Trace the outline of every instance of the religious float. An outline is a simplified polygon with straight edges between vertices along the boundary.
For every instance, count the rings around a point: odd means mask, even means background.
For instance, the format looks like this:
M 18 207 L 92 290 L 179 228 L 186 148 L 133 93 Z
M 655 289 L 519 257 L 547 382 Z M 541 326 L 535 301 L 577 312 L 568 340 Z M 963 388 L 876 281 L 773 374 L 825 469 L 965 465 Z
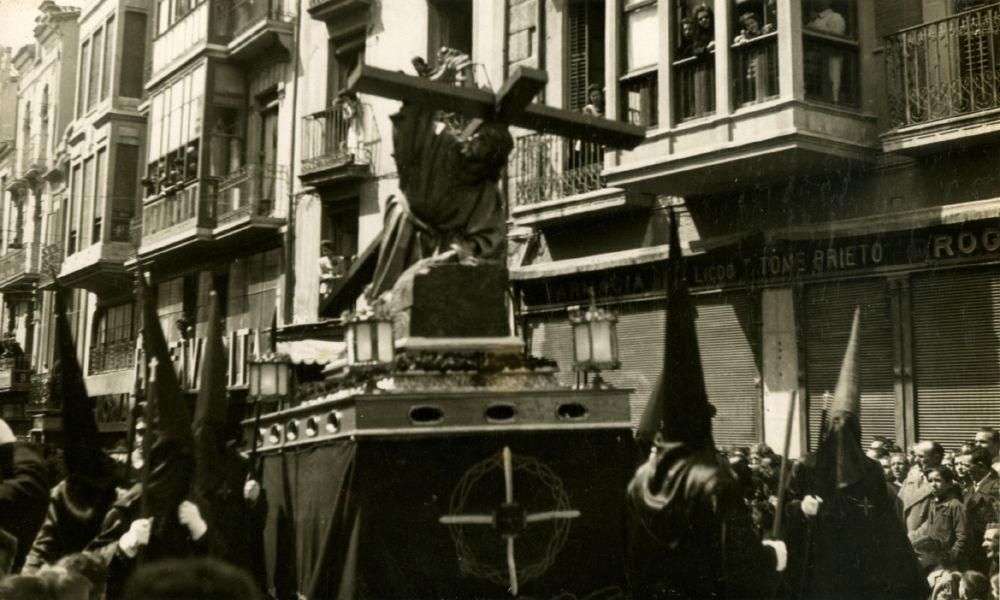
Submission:
M 522 339 L 512 335 L 506 303 L 509 276 L 503 262 L 504 221 L 496 178 L 509 153 L 507 124 L 588 135 L 610 145 L 634 146 L 643 135 L 636 127 L 529 103 L 546 79 L 541 71 L 519 70 L 498 93 L 453 86 L 436 72 L 413 77 L 365 66 L 353 78 L 356 91 L 407 100 L 394 120 L 395 155 L 406 202 L 396 218 L 390 204 L 368 303 L 328 326 L 343 336 L 343 351 L 313 369 L 313 381 L 294 381 L 289 357 L 280 353 L 296 342 L 278 342 L 276 354 L 258 357 L 252 368 L 250 393 L 258 412 L 244 422 L 248 451 L 257 464 L 269 507 L 265 530 L 268 585 L 281 597 L 363 598 L 608 598 L 624 596 L 623 524 L 624 489 L 636 463 L 627 390 L 610 388 L 595 377 L 589 385 L 568 388 L 555 381 L 555 362 L 526 353 Z M 592 305 L 572 312 L 577 369 L 593 372 L 617 366 L 614 316 Z M 461 131 L 435 126 L 442 108 L 471 118 Z M 455 229 L 441 220 L 453 218 L 456 205 L 467 223 L 486 214 L 480 226 Z M 477 163 L 476 150 L 486 146 L 491 164 Z M 295 403 L 268 403 L 278 397 L 296 397 Z M 427 258 L 400 264 L 399 256 Z M 441 143 L 443 152 L 420 152 Z M 425 246 L 430 233 L 436 233 L 433 248 Z M 400 248 L 405 244 L 425 244 L 422 248 Z M 494 207 L 477 206 L 485 197 Z

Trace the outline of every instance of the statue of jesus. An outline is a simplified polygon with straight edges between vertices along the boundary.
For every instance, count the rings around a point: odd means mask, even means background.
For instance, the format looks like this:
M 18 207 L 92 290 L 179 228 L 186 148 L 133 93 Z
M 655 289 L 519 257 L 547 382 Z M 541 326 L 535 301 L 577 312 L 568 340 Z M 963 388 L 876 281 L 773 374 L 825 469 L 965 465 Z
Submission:
M 506 124 L 487 120 L 470 133 L 462 131 L 468 122 L 461 116 L 437 110 L 433 107 L 404 101 L 400 111 L 392 116 L 394 155 L 402 193 L 390 197 L 385 208 L 383 235 L 373 282 L 367 293 L 369 302 L 391 289 L 403 271 L 418 261 L 431 258 L 435 261 L 457 261 L 464 264 L 503 260 L 505 244 L 505 215 L 498 181 L 514 144 Z M 422 59 L 413 59 L 419 76 L 456 85 L 472 85 L 471 62 L 467 54 L 444 48 L 438 54 L 436 66 L 430 67 Z

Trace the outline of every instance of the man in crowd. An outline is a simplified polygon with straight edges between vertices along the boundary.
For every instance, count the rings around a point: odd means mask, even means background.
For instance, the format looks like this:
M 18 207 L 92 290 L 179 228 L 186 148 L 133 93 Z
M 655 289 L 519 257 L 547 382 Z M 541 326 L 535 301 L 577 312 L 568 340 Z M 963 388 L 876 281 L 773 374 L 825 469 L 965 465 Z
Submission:
M 926 473 L 929 469 L 940 466 L 944 456 L 944 449 L 939 443 L 931 441 L 924 441 L 915 445 L 915 460 L 919 469 L 912 469 L 900 489 L 899 496 L 903 503 L 904 515 L 907 531 L 911 532 L 921 526 L 929 517 L 934 500 L 930 482 L 927 480 Z
M 1000 474 L 1000 431 L 987 427 L 983 427 L 975 434 L 975 445 L 980 448 L 986 449 L 992 458 L 993 469 Z
M 995 522 L 1000 511 L 1000 478 L 991 467 L 991 457 L 986 449 L 978 448 L 968 455 L 970 484 L 965 488 L 963 498 L 966 510 L 970 539 L 979 540 L 984 536 L 990 523 Z M 971 568 L 985 573 L 989 573 L 989 565 L 983 547 L 971 544 L 968 558 Z
M 895 452 L 890 455 L 889 460 L 895 483 L 897 487 L 897 492 L 901 487 L 909 472 L 910 468 L 909 462 L 906 454 L 902 452 Z

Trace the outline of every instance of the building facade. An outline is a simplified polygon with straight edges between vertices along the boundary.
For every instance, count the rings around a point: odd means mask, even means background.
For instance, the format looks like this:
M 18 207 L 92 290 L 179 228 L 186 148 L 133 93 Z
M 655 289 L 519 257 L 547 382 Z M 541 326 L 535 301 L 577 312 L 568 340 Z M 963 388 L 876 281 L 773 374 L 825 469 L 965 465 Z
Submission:
M 40 287 L 43 273 L 51 272 L 52 264 L 44 259 L 43 250 L 54 240 L 48 217 L 52 204 L 60 201 L 64 191 L 64 181 L 56 155 L 63 131 L 71 119 L 76 88 L 76 61 L 80 10 L 76 7 L 45 1 L 39 7 L 34 30 L 34 42 L 23 47 L 14 54 L 12 66 L 17 75 L 15 146 L 11 160 L 12 176 L 5 187 L 4 218 L 5 225 L 0 258 L 0 292 L 3 296 L 6 353 L 14 363 L 5 404 L 10 403 L 9 410 L 22 413 L 18 423 L 19 433 L 27 433 L 28 429 L 57 429 L 58 425 L 49 416 L 50 403 L 32 391 L 43 387 L 37 376 L 46 373 L 51 351 L 48 308 L 52 304 Z
M 18 73 L 15 145 L 0 157 L 5 227 L 0 277 L 5 322 L 38 377 L 46 372 L 53 277 L 77 290 L 72 309 L 91 394 L 114 408 L 140 383 L 144 360 L 138 355 L 132 273 L 148 272 L 157 293 L 160 319 L 187 389 L 197 386 L 209 291 L 216 290 L 225 306 L 231 389 L 238 413 L 246 393 L 249 357 L 273 348 L 272 326 L 291 339 L 353 307 L 373 271 L 385 202 L 399 190 L 390 137 L 396 101 L 346 92 L 348 76 L 360 64 L 407 71 L 413 56 L 433 57 L 445 45 L 471 54 L 475 84 L 497 90 L 518 65 L 544 69 L 549 80 L 537 101 L 645 126 L 647 140 L 631 151 L 519 129 L 505 179 L 514 321 L 530 352 L 557 359 L 565 384 L 576 383 L 567 310 L 591 298 L 618 313 L 622 368 L 603 379 L 631 390 L 632 418 L 638 418 L 662 370 L 668 221 L 676 214 L 699 317 L 700 350 L 720 445 L 781 444 L 789 400 L 797 393 L 796 452 L 816 445 L 823 393 L 833 389 L 855 304 L 862 306 L 864 439 L 883 434 L 902 443 L 934 438 L 953 448 L 983 425 L 1000 426 L 1000 155 L 997 151 L 1000 4 L 973 0 L 565 0 L 395 0 L 377 3 L 366 0 L 93 0 L 76 12 L 43 2 L 36 44 L 11 58 Z
M 588 288 L 621 313 L 622 370 L 606 378 L 637 389 L 633 408 L 642 407 L 659 373 L 663 325 L 663 287 L 657 262 L 663 260 L 663 207 L 679 213 L 690 282 L 698 294 L 700 348 L 709 394 L 717 409 L 715 437 L 721 445 L 781 444 L 790 394 L 803 398 L 795 429 L 799 448 L 816 446 L 823 392 L 833 391 L 855 304 L 862 307 L 863 436 L 885 435 L 902 443 L 933 438 L 954 449 L 982 426 L 1000 425 L 998 293 L 999 230 L 996 75 L 997 4 L 985 2 L 730 1 L 713 2 L 607 2 L 602 19 L 586 20 L 595 3 L 566 3 L 562 23 L 570 37 L 564 42 L 552 34 L 546 56 L 566 65 L 570 89 L 545 97 L 574 103 L 574 69 L 597 64 L 600 59 L 573 60 L 593 40 L 604 40 L 603 80 L 607 115 L 648 127 L 647 141 L 630 152 L 605 152 L 596 191 L 580 185 L 576 146 L 560 157 L 550 147 L 530 150 L 528 176 L 514 175 L 529 193 L 510 195 L 513 234 L 523 250 L 512 254 L 512 268 L 533 350 L 570 364 L 572 348 L 564 307 L 585 302 Z

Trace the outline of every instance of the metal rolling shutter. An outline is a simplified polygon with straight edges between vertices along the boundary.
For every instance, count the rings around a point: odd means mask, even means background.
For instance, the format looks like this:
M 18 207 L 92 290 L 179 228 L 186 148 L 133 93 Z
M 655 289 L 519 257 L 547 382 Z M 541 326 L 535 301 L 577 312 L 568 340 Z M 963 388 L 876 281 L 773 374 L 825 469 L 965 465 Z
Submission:
M 882 435 L 894 440 L 896 427 L 894 379 L 893 331 L 888 287 L 884 279 L 866 279 L 830 283 L 807 287 L 805 302 L 804 345 L 806 352 L 806 369 L 808 396 L 809 447 L 814 450 L 819 439 L 823 392 L 835 390 L 845 350 L 848 342 L 855 305 L 861 305 L 860 373 L 862 442 L 866 447 L 875 435 Z
M 528 325 L 531 329 L 531 354 L 554 360 L 558 363 L 559 370 L 557 374 L 560 383 L 564 385 L 573 385 L 575 380 L 572 364 L 573 357 L 572 336 L 567 313 L 562 312 L 528 316 Z
M 933 273 L 914 277 L 912 281 L 912 306 L 917 439 L 938 441 L 949 449 L 957 449 L 964 440 L 972 439 L 978 428 L 985 426 L 1000 427 L 1000 269 L 995 268 L 975 269 Z
M 630 399 L 631 418 L 634 426 L 637 425 L 662 368 L 665 330 L 665 312 L 662 302 L 645 302 L 609 306 L 618 316 L 619 355 L 622 366 L 620 370 L 602 373 L 603 379 L 614 386 L 633 389 Z M 572 336 L 567 313 L 559 312 L 551 314 L 530 317 L 529 322 L 533 328 L 531 353 L 558 361 L 559 369 L 559 381 L 566 385 L 572 385 L 575 380 L 572 364 L 573 357 Z
M 753 322 L 755 312 L 747 295 L 696 297 L 698 319 L 696 325 L 706 388 L 711 402 L 716 408 L 716 416 L 713 421 L 713 432 L 716 443 L 720 446 L 751 445 L 761 438 L 758 428 L 761 416 L 761 398 L 760 343 Z

